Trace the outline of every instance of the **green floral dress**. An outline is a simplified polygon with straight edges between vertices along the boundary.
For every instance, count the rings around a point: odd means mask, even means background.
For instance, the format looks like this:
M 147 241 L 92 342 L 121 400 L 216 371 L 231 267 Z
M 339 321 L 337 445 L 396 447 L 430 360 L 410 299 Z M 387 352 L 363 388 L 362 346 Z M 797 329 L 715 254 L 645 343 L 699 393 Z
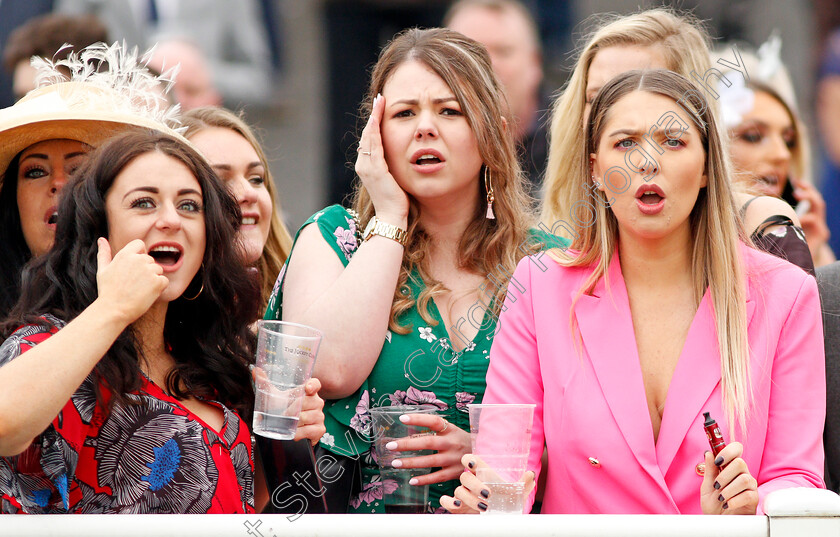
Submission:
M 469 431 L 468 404 L 481 402 L 485 389 L 485 379 L 489 363 L 489 353 L 496 327 L 496 319 L 481 303 L 470 309 L 470 319 L 460 322 L 480 323 L 478 332 L 470 342 L 461 334 L 456 323 L 453 335 L 448 334 L 434 301 L 429 301 L 429 313 L 436 323 L 426 323 L 415 308 L 404 313 L 397 321 L 411 330 L 404 335 L 388 331 L 379 357 L 369 376 L 356 393 L 343 399 L 327 401 L 324 410 L 327 433 L 321 439 L 321 446 L 336 454 L 352 457 L 361 457 L 363 482 L 361 492 L 351 499 L 350 512 L 384 513 L 383 490 L 389 483 L 381 481 L 371 442 L 371 417 L 367 409 L 373 407 L 406 404 L 431 404 L 438 407 L 440 415 L 462 430 Z M 357 221 L 350 212 L 338 205 L 333 205 L 311 216 L 301 228 L 314 223 L 345 267 L 361 242 Z M 278 278 L 268 303 L 265 319 L 280 319 L 285 265 Z M 438 500 L 442 494 L 451 495 L 458 484 L 457 479 L 432 485 L 429 490 L 430 511 L 442 511 Z M 566 247 L 568 242 L 538 230 L 532 230 L 532 240 L 548 247 Z M 412 274 L 407 283 L 412 296 L 417 297 L 425 286 L 417 274 Z M 461 351 L 455 352 L 452 347 L 452 337 L 461 339 Z

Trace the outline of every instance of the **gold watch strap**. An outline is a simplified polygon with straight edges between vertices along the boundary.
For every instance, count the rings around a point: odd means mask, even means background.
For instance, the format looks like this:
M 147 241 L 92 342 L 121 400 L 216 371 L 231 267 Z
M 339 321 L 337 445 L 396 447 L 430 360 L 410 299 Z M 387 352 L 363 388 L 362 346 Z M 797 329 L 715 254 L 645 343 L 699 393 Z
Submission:
M 382 221 L 374 216 L 371 221 L 373 224 L 372 230 L 368 225 L 369 230 L 368 230 L 363 240 L 367 240 L 374 235 L 379 235 L 394 240 L 404 246 L 405 246 L 407 239 L 407 232 L 399 227 Z

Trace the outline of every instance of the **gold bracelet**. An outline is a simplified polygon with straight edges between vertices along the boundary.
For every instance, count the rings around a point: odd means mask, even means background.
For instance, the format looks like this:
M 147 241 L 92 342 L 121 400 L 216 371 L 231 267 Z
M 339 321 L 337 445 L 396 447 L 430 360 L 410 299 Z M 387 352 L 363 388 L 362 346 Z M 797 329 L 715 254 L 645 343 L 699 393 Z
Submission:
M 374 235 L 379 235 L 395 241 L 404 246 L 405 246 L 407 239 L 407 232 L 399 227 L 391 224 L 386 223 L 373 216 L 370 220 L 363 233 L 364 241 L 368 240 Z

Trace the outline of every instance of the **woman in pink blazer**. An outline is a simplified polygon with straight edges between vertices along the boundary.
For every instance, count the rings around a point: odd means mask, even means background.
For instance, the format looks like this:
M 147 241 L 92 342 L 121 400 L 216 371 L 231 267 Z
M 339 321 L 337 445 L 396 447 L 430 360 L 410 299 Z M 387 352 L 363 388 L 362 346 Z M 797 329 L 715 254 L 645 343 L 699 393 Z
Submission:
M 825 373 L 819 300 L 815 280 L 795 266 L 745 245 L 728 182 L 729 170 L 713 115 L 692 83 L 676 73 L 658 70 L 629 72 L 611 81 L 595 97 L 586 130 L 589 177 L 574 177 L 580 197 L 574 206 L 577 235 L 570 250 L 522 260 L 513 276 L 491 353 L 484 403 L 536 403 L 529 468 L 539 475 L 544 446 L 549 457 L 542 513 L 760 514 L 765 494 L 784 487 L 824 487 L 822 434 L 825 412 Z M 486 511 L 489 492 L 473 473 L 480 460 L 467 454 L 461 488 L 440 503 L 453 512 Z M 728 446 L 712 457 L 703 427 L 703 411 L 717 418 Z

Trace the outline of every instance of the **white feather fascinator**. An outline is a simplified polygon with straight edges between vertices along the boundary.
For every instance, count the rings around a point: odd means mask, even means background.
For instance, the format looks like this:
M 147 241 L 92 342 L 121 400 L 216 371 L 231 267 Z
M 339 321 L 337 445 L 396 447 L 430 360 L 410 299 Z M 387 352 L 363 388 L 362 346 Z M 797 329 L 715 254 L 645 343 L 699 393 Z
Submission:
M 173 83 L 177 67 L 157 76 L 146 67 L 151 53 L 139 56 L 136 48 L 129 50 L 124 43 L 97 43 L 58 61 L 34 57 L 31 64 L 38 70 L 36 81 L 37 87 L 12 106 L 0 111 L 0 172 L 4 173 L 13 157 L 32 144 L 51 139 L 71 139 L 96 147 L 109 137 L 131 128 L 144 128 L 166 133 L 187 142 L 179 133 L 179 107 L 169 103 L 165 95 Z

